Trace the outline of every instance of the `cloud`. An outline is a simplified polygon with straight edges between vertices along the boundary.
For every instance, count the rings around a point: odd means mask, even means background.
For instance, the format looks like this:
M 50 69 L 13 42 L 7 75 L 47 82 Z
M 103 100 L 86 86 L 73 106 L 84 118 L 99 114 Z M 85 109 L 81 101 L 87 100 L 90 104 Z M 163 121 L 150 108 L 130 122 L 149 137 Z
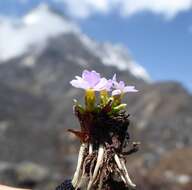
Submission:
M 64 33 L 68 33 L 72 32 L 74 33 L 79 32 L 79 28 L 73 23 L 66 20 L 54 13 L 52 13 L 46 5 L 42 4 L 28 14 L 23 17 L 19 19 L 12 18 L 0 17 L 0 61 L 4 60 L 4 61 L 17 56 L 21 55 L 29 50 L 29 48 L 35 46 L 41 48 L 46 44 L 46 40 L 52 37 L 54 37 Z
M 108 0 L 54 0 L 54 1 L 62 3 L 64 3 L 66 7 L 69 14 L 75 17 L 80 18 L 86 18 L 90 16 L 95 13 L 107 13 L 111 7 L 110 1 Z M 110 0 L 112 1 L 114 0 Z
M 183 11 L 186 11 L 192 8 L 192 1 L 190 0 L 129 0 L 125 0 L 121 2 L 122 6 L 122 14 L 123 16 L 127 16 L 135 14 L 139 12 L 145 11 L 149 11 L 156 14 L 160 14 L 166 17 L 167 18 L 173 18 L 179 13 Z
M 67 12 L 74 17 L 81 18 L 86 18 L 94 14 L 105 14 L 117 10 L 121 16 L 126 17 L 131 16 L 144 11 L 152 12 L 152 13 L 161 15 L 165 17 L 166 18 L 171 19 L 181 12 L 190 10 L 192 7 L 192 0 L 54 0 L 52 1 L 63 3 L 66 7 Z

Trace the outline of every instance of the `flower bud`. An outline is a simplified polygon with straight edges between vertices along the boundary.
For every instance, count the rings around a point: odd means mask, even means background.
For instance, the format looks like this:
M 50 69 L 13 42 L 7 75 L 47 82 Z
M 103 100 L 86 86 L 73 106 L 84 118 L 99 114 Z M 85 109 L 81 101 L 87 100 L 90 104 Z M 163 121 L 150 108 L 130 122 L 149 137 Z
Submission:
M 104 106 L 108 103 L 109 97 L 108 92 L 106 90 L 102 90 L 100 93 L 100 103 L 103 107 Z
M 113 108 L 112 112 L 115 113 L 119 112 L 120 111 L 125 109 L 127 105 L 128 104 L 121 104 Z
M 113 96 L 114 100 L 113 106 L 117 106 L 121 104 L 122 96 L 122 94 L 118 94 L 118 95 Z

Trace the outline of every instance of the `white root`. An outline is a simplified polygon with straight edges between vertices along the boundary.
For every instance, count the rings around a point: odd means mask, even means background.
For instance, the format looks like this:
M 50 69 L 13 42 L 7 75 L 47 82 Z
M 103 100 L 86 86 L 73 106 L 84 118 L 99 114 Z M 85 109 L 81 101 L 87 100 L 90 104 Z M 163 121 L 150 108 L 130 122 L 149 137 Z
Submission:
M 87 190 L 90 190 L 95 179 L 96 179 L 99 169 L 103 162 L 104 154 L 104 146 L 102 145 L 100 145 L 98 151 L 98 155 L 96 165 L 94 170 L 93 175 L 88 184 Z
M 93 144 L 89 144 L 89 154 L 92 154 L 93 152 Z
M 79 182 L 79 183 L 75 189 L 75 190 L 82 189 L 80 190 L 85 190 L 86 188 L 87 182 L 88 184 L 89 177 L 83 174 Z
M 124 178 L 123 182 L 125 180 L 127 185 L 131 187 L 131 188 L 135 188 L 136 186 L 131 180 L 128 173 L 127 169 L 125 165 L 125 163 L 123 159 L 120 160 L 117 154 L 115 154 L 115 160 L 117 164 L 117 166 L 118 166 L 120 171 L 122 171 L 123 176 L 121 176 L 122 180 Z
M 75 189 L 79 181 L 79 179 L 81 175 L 82 171 L 81 166 L 82 168 L 83 161 L 85 150 L 87 146 L 87 145 L 86 143 L 82 143 L 80 147 L 78 158 L 76 170 L 74 176 L 72 180 L 72 184 Z
M 127 182 L 130 187 L 135 188 L 136 186 L 131 180 L 128 172 L 126 167 L 125 162 L 122 158 L 121 161 L 125 174 L 125 177 Z
M 99 146 L 96 164 L 94 169 L 93 174 L 91 177 L 86 176 L 82 168 L 84 160 L 85 154 L 85 150 L 86 152 L 88 147 L 89 155 L 93 153 L 93 145 L 91 144 L 87 145 L 86 143 L 82 143 L 81 147 L 80 147 L 77 165 L 76 170 L 74 176 L 72 180 L 72 184 L 75 189 L 77 189 L 80 187 L 86 188 L 85 186 L 87 183 L 88 182 L 87 190 L 91 190 L 94 183 L 98 175 L 100 167 L 103 165 L 103 162 L 105 150 L 104 146 L 102 145 Z M 119 158 L 119 157 L 116 153 L 114 156 L 114 159 L 117 165 L 120 175 L 121 178 L 125 184 L 132 188 L 135 188 L 136 186 L 131 180 L 129 176 L 129 174 L 126 167 L 124 159 Z M 99 187 L 100 190 L 102 187 L 102 181 L 100 181 L 98 188 Z M 101 175 L 101 180 L 102 180 L 103 175 L 102 177 Z M 89 183 L 88 181 L 89 179 Z
M 85 182 L 88 182 L 88 178 L 86 174 L 85 176 L 85 170 L 86 164 L 84 159 L 83 163 L 83 167 L 82 170 L 81 175 L 76 186 L 75 190 L 78 190 L 79 188 L 84 189 L 86 188 L 83 188 L 85 184 Z
M 76 185 L 76 186 L 75 190 L 79 188 L 84 189 L 85 189 L 85 185 L 88 181 L 88 178 L 85 174 L 85 168 L 83 168 L 83 170 L 80 174 L 82 175 L 78 177 L 80 178 L 79 179 Z M 88 145 L 89 150 L 89 154 L 90 156 L 93 152 L 93 145 L 91 144 Z
M 98 187 L 98 190 L 101 190 L 103 185 L 104 173 L 102 173 L 100 179 Z
M 121 178 L 124 182 L 125 183 L 126 183 L 125 176 L 124 178 L 123 172 L 123 168 L 120 160 L 118 156 L 117 155 L 116 153 L 114 157 L 116 163 L 118 167 L 120 172 L 120 176 Z

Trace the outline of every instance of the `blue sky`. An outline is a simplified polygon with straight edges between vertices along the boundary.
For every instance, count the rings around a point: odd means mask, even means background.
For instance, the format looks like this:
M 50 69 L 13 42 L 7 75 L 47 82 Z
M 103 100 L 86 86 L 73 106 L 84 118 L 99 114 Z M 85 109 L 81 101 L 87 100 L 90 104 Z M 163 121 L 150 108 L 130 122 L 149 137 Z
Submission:
M 100 41 L 104 41 L 108 39 L 113 42 L 117 43 L 119 42 L 123 43 L 128 47 L 136 61 L 143 65 L 151 75 L 152 79 L 157 80 L 177 80 L 181 81 L 192 90 L 192 34 L 189 30 L 190 23 L 192 22 L 192 13 L 188 13 L 179 15 L 172 21 L 166 22 L 158 16 L 156 17 L 149 14 L 143 14 L 127 19 L 122 19 L 118 17 L 113 17 L 113 21 L 110 17 L 99 17 L 90 19 L 90 21 L 83 21 L 82 26 L 83 30 L 91 36 L 100 40 Z
M 71 0 L 70 3 L 66 0 L 49 0 L 45 1 L 35 0 L 0 0 L 0 15 L 12 16 L 21 15 L 35 6 L 40 3 L 45 2 L 58 7 L 66 14 L 76 20 L 81 27 L 82 31 L 98 41 L 109 41 L 115 43 L 123 43 L 129 50 L 133 58 L 147 70 L 153 80 L 177 80 L 181 82 L 192 91 L 192 13 L 191 4 L 188 4 L 188 0 L 175 0 L 178 4 L 167 4 L 166 2 L 160 7 L 153 6 L 151 3 L 157 0 L 149 0 L 148 4 L 144 3 L 139 5 L 134 3 L 128 4 L 124 4 L 120 9 L 120 4 L 111 4 L 112 0 L 102 0 L 99 5 L 93 1 L 86 0 L 84 4 L 79 5 L 79 1 L 75 0 Z M 122 1 L 125 3 L 132 0 Z M 120 2 L 122 0 L 115 0 Z M 107 2 L 104 5 L 103 2 Z

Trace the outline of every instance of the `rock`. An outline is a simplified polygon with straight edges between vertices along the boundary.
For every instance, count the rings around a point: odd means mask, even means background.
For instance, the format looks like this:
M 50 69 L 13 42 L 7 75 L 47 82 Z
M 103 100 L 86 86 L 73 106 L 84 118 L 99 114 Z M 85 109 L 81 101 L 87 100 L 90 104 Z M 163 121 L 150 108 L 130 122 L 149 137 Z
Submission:
M 27 183 L 31 182 L 29 183 L 37 184 L 49 178 L 50 174 L 49 170 L 47 168 L 43 167 L 40 165 L 30 162 L 24 162 L 15 166 L 17 167 L 15 168 L 16 172 L 17 180 L 19 184 L 23 184 Z
M 61 180 L 61 176 L 58 176 L 58 174 L 52 172 L 48 169 L 47 168 L 35 163 L 29 162 L 24 162 L 17 164 L 5 162 L 0 162 L 0 180 L 1 184 L 12 186 L 14 187 L 27 188 L 31 189 L 32 188 L 38 189 L 38 186 L 41 187 L 39 190 L 41 190 L 46 186 L 48 190 L 49 190 L 53 189 L 53 186 L 56 186 L 56 183 L 60 178 Z M 39 186 L 42 184 L 44 184 L 44 186 L 43 187 Z

